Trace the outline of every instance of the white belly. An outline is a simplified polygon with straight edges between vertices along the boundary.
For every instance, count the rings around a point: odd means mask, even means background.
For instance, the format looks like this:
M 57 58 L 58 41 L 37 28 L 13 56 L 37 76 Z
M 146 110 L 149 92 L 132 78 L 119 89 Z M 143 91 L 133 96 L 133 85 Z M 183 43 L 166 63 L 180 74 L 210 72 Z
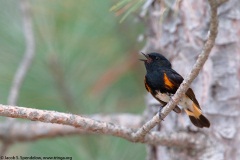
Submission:
M 193 102 L 190 98 L 185 95 L 183 97 L 178 104 L 179 105 L 184 108 L 187 109 L 187 108 L 192 109 Z M 157 92 L 156 97 L 158 99 L 167 103 L 170 101 L 171 96 L 173 96 L 173 94 L 167 95 L 169 94 L 163 94 L 159 92 Z

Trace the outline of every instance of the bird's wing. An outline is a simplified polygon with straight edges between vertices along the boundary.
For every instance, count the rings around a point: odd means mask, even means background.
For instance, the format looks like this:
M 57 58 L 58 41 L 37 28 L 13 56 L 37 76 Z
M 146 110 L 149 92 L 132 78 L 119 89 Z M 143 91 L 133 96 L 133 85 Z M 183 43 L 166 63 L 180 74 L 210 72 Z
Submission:
M 183 80 L 183 77 L 176 72 L 177 71 L 172 70 L 170 71 L 163 72 L 166 74 L 166 75 L 168 79 L 172 84 L 173 88 L 172 86 L 172 91 L 174 91 L 174 94 L 179 87 Z M 190 87 L 185 94 L 193 101 L 196 106 L 200 109 L 200 106 L 198 102 L 192 89 Z
M 185 94 L 190 98 L 199 109 L 201 109 L 199 104 L 192 89 L 190 87 Z
M 165 87 L 169 93 L 175 94 L 175 93 L 179 87 L 183 80 L 183 77 L 180 75 L 175 71 L 171 69 L 172 70 L 164 70 L 163 75 Z

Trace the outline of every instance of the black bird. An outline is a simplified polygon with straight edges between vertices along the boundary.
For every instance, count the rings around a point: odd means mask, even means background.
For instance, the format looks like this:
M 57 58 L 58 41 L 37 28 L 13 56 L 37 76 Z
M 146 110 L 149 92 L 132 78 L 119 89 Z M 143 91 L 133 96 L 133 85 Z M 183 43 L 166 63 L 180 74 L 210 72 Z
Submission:
M 146 72 L 144 83 L 145 81 L 145 87 L 147 91 L 151 93 L 153 97 L 159 101 L 164 106 L 168 103 L 171 98 L 175 93 L 183 81 L 183 77 L 176 72 L 176 71 L 172 69 L 171 63 L 162 55 L 158 53 L 151 53 L 147 54 L 141 53 L 148 59 L 139 59 L 144 62 L 147 73 Z M 207 118 L 203 115 L 199 104 L 192 89 L 190 88 L 189 88 L 183 97 L 178 104 L 178 105 L 182 106 L 189 117 L 192 123 L 196 126 L 200 128 L 206 127 L 210 127 L 210 123 Z M 181 112 L 180 108 L 177 105 L 174 109 L 175 112 L 179 113 Z

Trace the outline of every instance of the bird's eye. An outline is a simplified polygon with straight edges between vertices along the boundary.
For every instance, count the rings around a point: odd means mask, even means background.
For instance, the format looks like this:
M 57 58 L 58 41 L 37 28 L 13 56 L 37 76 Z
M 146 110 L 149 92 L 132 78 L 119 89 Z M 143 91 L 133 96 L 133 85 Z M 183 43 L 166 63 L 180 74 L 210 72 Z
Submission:
M 155 56 L 155 60 L 158 60 L 160 58 L 156 57 Z

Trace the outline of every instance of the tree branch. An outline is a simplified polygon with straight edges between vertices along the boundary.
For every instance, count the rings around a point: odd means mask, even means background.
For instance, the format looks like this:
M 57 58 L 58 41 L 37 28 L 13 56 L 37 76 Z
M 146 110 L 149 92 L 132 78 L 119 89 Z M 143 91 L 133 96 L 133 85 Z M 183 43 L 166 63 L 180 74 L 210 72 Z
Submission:
M 217 10 L 218 4 L 214 1 L 216 0 L 209 0 L 209 2 L 211 9 L 210 31 L 210 33 L 206 42 L 201 53 L 200 54 L 190 73 L 184 80 L 170 102 L 164 107 L 161 114 L 162 118 L 165 118 L 170 112 L 174 107 L 180 100 L 183 94 L 185 94 L 185 93 L 194 79 L 196 78 L 203 66 L 206 61 L 207 60 L 211 50 L 214 45 L 218 30 L 218 23 Z
M 65 125 L 55 124 L 51 124 L 39 122 L 28 122 L 24 123 L 16 122 L 11 126 L 10 130 L 8 127 L 9 127 L 8 123 L 4 123 L 0 124 L 0 139 L 4 141 L 8 140 L 12 143 L 18 141 L 24 142 L 25 141 L 31 141 L 40 139 L 45 138 L 57 137 L 59 136 L 74 135 L 92 133 L 85 130 L 85 131 L 80 128 L 76 128 L 71 126 Z M 122 114 L 114 115 L 116 114 L 110 115 L 103 115 L 99 114 L 97 115 L 91 115 L 90 117 L 96 121 L 103 121 L 111 123 L 114 123 L 122 126 L 126 126 L 129 128 L 134 128 L 134 129 L 138 128 L 141 124 L 142 118 L 140 115 Z M 5 131 L 8 130 L 8 132 Z
M 7 126 L 3 124 L 0 127 L 0 139 L 4 140 L 8 140 L 12 143 L 18 141 L 24 142 L 25 141 L 30 141 L 37 140 L 43 138 L 49 138 L 53 137 L 69 135 L 90 134 L 112 135 L 113 136 L 120 137 L 132 142 L 139 142 L 153 145 L 157 145 L 172 146 L 177 147 L 186 148 L 190 147 L 195 148 L 200 146 L 204 146 L 204 136 L 198 133 L 192 134 L 181 132 L 169 134 L 160 134 L 160 132 L 152 132 L 146 135 L 144 138 L 137 141 L 135 137 L 136 133 L 135 131 L 140 125 L 141 120 L 141 116 L 134 116 L 126 114 L 120 115 L 115 115 L 107 116 L 99 115 L 91 116 L 95 119 L 91 119 L 83 116 L 63 113 L 52 111 L 41 110 L 21 107 L 0 105 L 0 115 L 15 118 L 20 118 L 50 123 L 56 123 L 54 124 L 47 124 L 38 122 L 36 123 L 21 123 L 17 122 L 11 129 L 9 134 L 4 132 Z M 109 121 L 109 123 L 98 120 L 104 120 Z M 113 124 L 113 122 L 121 124 L 122 125 Z M 200 141 L 202 145 L 198 145 Z M 58 125 L 63 124 L 65 125 Z
M 29 108 L 20 107 L 12 106 L 0 105 L 0 115 L 3 116 L 15 118 L 20 118 L 49 123 L 53 123 L 66 125 L 78 128 L 79 129 L 75 129 L 71 128 L 69 133 L 89 133 L 109 135 L 120 137 L 133 142 L 140 142 L 149 144 L 154 145 L 160 145 L 180 147 L 199 147 L 199 143 L 202 142 L 200 146 L 204 146 L 204 136 L 194 135 L 189 134 L 185 133 L 176 133 L 168 135 L 163 135 L 158 132 L 154 132 L 148 133 L 152 128 L 161 121 L 159 118 L 158 114 L 136 131 L 132 128 L 128 128 L 111 123 L 104 122 L 95 120 L 82 116 L 63 113 L 52 111 L 41 110 Z M 186 91 L 189 87 L 191 83 L 198 74 L 207 59 L 214 44 L 217 33 L 218 22 L 217 15 L 217 10 L 218 4 L 213 0 L 209 0 L 211 8 L 211 12 L 210 33 L 208 38 L 201 53 L 198 58 L 191 72 L 183 82 L 172 99 L 163 109 L 161 113 L 161 117 L 165 118 L 179 101 L 181 97 Z M 39 137 L 45 137 L 41 133 Z M 64 133 L 58 132 L 60 134 Z

